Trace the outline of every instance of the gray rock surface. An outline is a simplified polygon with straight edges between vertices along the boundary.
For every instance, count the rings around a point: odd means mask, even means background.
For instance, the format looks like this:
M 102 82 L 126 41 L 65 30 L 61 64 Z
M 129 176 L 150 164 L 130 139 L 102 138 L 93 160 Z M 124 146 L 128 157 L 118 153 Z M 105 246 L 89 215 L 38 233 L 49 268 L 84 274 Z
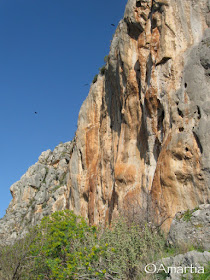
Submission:
M 13 199 L 10 204 L 4 217 L 0 221 L 0 242 L 10 242 L 17 238 L 21 237 L 26 233 L 28 228 L 35 225 L 45 216 L 57 210 L 62 210 L 67 208 L 67 194 L 68 196 L 67 182 L 69 174 L 68 167 L 71 153 L 74 146 L 74 141 L 71 142 L 61 143 L 53 150 L 55 151 L 48 150 L 42 153 L 36 163 L 28 169 L 26 173 L 22 176 L 20 180 L 12 185 L 10 189 Z
M 199 247 L 205 250 L 210 250 L 210 204 L 204 204 L 193 210 L 184 211 L 178 212 L 172 222 L 168 237 L 168 244 L 184 246 L 188 245 L 192 245 L 195 247 Z
M 205 266 L 209 265 L 210 259 L 210 253 L 206 251 L 203 252 L 191 251 L 184 254 L 180 254 L 173 257 L 171 257 L 165 258 L 156 263 L 156 265 L 157 271 L 160 267 L 160 272 L 170 271 L 168 277 L 164 278 L 167 280 L 179 280 L 186 279 L 190 280 L 195 278 L 192 277 L 199 272 L 199 274 L 203 274 L 203 270 L 205 274 Z
M 187 105 L 189 114 L 194 117 L 194 123 L 192 129 L 195 138 L 198 144 L 201 154 L 202 165 L 203 165 L 202 169 L 205 174 L 206 183 L 209 187 L 210 183 L 210 152 L 209 154 L 210 146 L 210 82 L 210 29 L 207 29 L 201 42 L 191 50 L 187 56 L 187 62 L 186 66 L 184 70 L 183 86 L 182 97 L 181 103 L 184 104 L 183 100 L 184 98 L 184 91 L 186 91 L 189 97 L 190 101 Z

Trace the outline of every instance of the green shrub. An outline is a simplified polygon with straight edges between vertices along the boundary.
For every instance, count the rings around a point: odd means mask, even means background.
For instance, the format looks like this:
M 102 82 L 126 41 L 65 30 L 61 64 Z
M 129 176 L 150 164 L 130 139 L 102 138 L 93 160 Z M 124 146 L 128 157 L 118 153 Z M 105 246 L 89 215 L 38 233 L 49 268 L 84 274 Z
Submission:
M 13 244 L 3 246 L 2 244 L 0 247 L 0 279 L 9 280 L 23 280 L 34 279 L 36 278 L 31 278 L 31 266 L 33 266 L 33 259 L 30 252 L 32 243 L 34 242 L 34 238 L 38 235 L 35 229 L 33 229 L 35 228 L 31 229 L 29 234 L 26 235 L 24 239 L 19 240 Z
M 42 209 L 46 208 L 47 206 L 47 202 L 44 202 L 42 205 Z
M 47 279 L 56 280 L 62 280 L 69 279 L 73 280 L 82 279 L 86 280 L 93 279 L 98 280 L 102 279 L 106 280 L 110 279 L 114 280 L 129 279 L 147 279 L 143 269 L 145 265 L 153 262 L 161 257 L 165 249 L 165 239 L 159 232 L 155 231 L 146 224 L 143 226 L 131 224 L 121 217 L 113 223 L 111 228 L 98 228 L 95 226 L 89 226 L 83 218 L 75 215 L 72 211 L 66 210 L 56 212 L 49 216 L 43 218 L 40 224 L 33 229 L 24 239 L 11 246 L 7 247 L 5 251 L 1 250 L 3 257 L 1 258 L 0 267 L 4 266 L 4 262 L 6 262 L 6 273 L 10 272 L 10 278 L 4 278 L 2 279 L 39 280 Z M 18 278 L 14 277 L 15 272 Z
M 107 54 L 104 58 L 104 63 L 107 63 L 108 61 L 109 56 Z
M 190 220 L 192 216 L 192 211 L 189 210 L 189 209 L 184 213 L 183 218 L 183 220 L 187 222 L 190 221 Z
M 55 186 L 52 190 L 52 192 L 54 192 L 60 188 L 61 186 L 62 185 L 59 185 Z
M 96 74 L 93 79 L 92 83 L 94 84 L 97 80 L 98 76 L 98 74 Z
M 65 171 L 61 176 L 60 179 L 60 184 L 63 185 L 65 184 L 66 179 L 66 175 L 67 175 Z
M 35 240 L 31 249 L 31 253 L 35 260 L 35 265 L 31 273 L 35 279 L 78 279 L 79 276 L 85 275 L 85 278 L 80 279 L 91 279 L 97 276 L 97 279 L 104 279 L 104 275 L 106 274 L 106 270 L 100 264 L 100 259 L 106 251 L 106 246 L 99 246 L 97 235 L 97 230 L 95 226 L 89 226 L 83 218 L 77 216 L 68 210 L 60 211 L 54 213 L 48 217 L 44 217 L 39 227 L 39 233 Z
M 194 208 L 193 210 L 189 210 L 189 209 L 185 211 L 185 212 L 182 217 L 184 221 L 189 222 L 191 220 L 192 214 L 193 213 L 199 209 L 199 207 Z
M 104 75 L 106 70 L 106 66 L 105 65 L 103 66 L 99 69 L 102 76 L 103 75 Z
M 109 268 L 109 271 L 113 271 L 117 272 L 121 279 L 137 279 L 134 277 L 143 277 L 138 279 L 144 279 L 144 267 L 147 264 L 152 262 L 159 257 L 160 257 L 160 253 L 163 249 L 165 245 L 165 241 L 162 235 L 155 233 L 146 225 L 142 227 L 133 224 L 129 225 L 126 220 L 121 218 L 122 219 L 117 220 L 112 229 L 106 229 L 101 237 L 101 244 L 108 244 L 108 249 L 105 254 L 105 266 Z

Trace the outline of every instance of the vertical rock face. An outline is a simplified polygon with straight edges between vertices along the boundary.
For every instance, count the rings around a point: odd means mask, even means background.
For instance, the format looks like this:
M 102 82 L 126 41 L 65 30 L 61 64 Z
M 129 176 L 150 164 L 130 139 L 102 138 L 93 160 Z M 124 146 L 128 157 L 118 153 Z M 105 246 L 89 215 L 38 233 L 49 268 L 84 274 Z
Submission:
M 97 82 L 91 86 L 90 92 L 80 111 L 76 136 L 76 142 L 70 162 L 69 199 L 69 207 L 79 213 L 89 218 L 91 223 L 97 223 L 104 220 L 108 222 L 123 209 L 127 209 L 133 205 L 142 209 L 148 208 L 148 202 L 157 215 L 159 224 L 166 218 L 173 217 L 177 211 L 189 208 L 208 201 L 209 171 L 209 114 L 210 84 L 209 25 L 209 2 L 204 0 L 195 1 L 191 0 L 163 0 L 159 1 L 145 0 L 137 1 L 129 0 L 125 10 L 124 18 L 119 24 L 112 42 L 105 75 L 99 75 Z M 171 223 L 168 218 L 163 226 L 167 229 Z
M 4 226 L 12 223 L 10 217 L 16 217 L 19 227 L 21 223 L 18 215 L 24 212 L 24 222 L 27 218 L 32 225 L 44 215 L 59 209 L 69 208 L 88 218 L 91 224 L 103 222 L 108 223 L 121 211 L 140 210 L 155 217 L 157 222 L 167 230 L 176 212 L 190 208 L 209 201 L 210 168 L 210 42 L 210 2 L 206 0 L 129 0 L 126 7 L 124 17 L 120 22 L 113 38 L 104 74 L 99 74 L 96 82 L 91 85 L 90 91 L 80 110 L 75 141 L 65 144 L 69 159 L 61 157 L 55 163 L 51 158 L 53 152 L 45 152 L 34 166 L 15 184 L 11 188 L 13 198 L 6 215 L 1 222 Z M 54 174 L 50 181 L 54 180 L 50 188 L 56 187 L 56 198 L 54 192 L 50 194 L 46 179 L 46 166 Z M 68 174 L 61 188 L 57 188 L 60 184 L 55 176 L 62 173 Z M 28 206 L 34 198 L 34 213 L 21 206 L 23 200 Z M 48 210 L 46 214 L 43 210 L 43 204 Z M 39 218 L 37 213 L 42 213 Z

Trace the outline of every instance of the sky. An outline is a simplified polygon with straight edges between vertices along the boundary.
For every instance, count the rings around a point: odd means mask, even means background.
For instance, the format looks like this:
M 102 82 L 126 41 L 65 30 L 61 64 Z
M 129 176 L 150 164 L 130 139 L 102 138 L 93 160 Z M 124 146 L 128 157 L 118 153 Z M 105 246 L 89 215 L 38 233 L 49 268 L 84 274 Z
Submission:
M 0 219 L 3 215 L 12 198 L 9 189 L 12 184 L 19 180 L 29 167 L 35 163 L 42 152 L 48 149 L 52 150 L 61 142 L 66 142 L 72 140 L 76 130 L 78 115 L 81 106 L 88 94 L 89 87 L 84 84 L 91 84 L 94 76 L 99 72 L 99 68 L 104 65 L 104 57 L 109 54 L 110 42 L 118 23 L 123 16 L 127 0 L 108 0 L 104 1 L 92 0 L 87 1 L 57 0 L 0 0 L 0 7 L 0 144 L 1 153 L 0 168 Z M 115 28 L 110 24 L 116 24 Z

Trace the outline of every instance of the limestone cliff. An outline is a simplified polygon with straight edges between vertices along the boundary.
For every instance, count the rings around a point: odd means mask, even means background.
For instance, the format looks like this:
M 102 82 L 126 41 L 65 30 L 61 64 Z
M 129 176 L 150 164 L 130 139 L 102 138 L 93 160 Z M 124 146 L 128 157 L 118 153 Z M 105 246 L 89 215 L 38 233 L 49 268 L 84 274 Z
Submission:
M 155 216 L 158 223 L 163 223 L 163 228 L 168 229 L 176 212 L 190 208 L 209 201 L 210 168 L 210 70 L 210 1 L 204 0 L 129 0 L 126 7 L 124 17 L 119 23 L 112 41 L 107 63 L 104 71 L 98 75 L 97 81 L 91 85 L 90 91 L 80 110 L 75 140 L 66 146 L 68 153 L 68 178 L 54 200 L 44 183 L 40 186 L 32 184 L 17 183 L 11 187 L 13 198 L 8 210 L 8 214 L 3 218 L 4 224 L 12 223 L 8 215 L 13 212 L 15 216 L 19 216 L 21 212 L 17 206 L 17 193 L 22 192 L 18 195 L 19 203 L 29 201 L 35 197 L 44 197 L 41 193 L 47 193 L 47 207 L 52 211 L 57 209 L 68 208 L 88 218 L 90 223 L 109 222 L 121 211 L 132 209 L 148 212 L 152 209 L 151 215 Z M 32 176 L 41 176 L 42 183 L 45 175 L 43 164 L 60 172 L 60 160 L 55 164 L 51 161 L 43 163 L 39 161 Z M 44 200 L 35 205 L 35 213 L 42 212 Z M 24 219 L 31 215 L 30 222 L 37 217 L 27 211 Z
M 184 0 L 139 1 L 129 0 L 126 7 L 124 18 L 119 24 L 112 42 L 105 75 L 99 75 L 97 82 L 91 86 L 90 92 L 80 111 L 76 136 L 76 142 L 69 165 L 70 177 L 68 184 L 69 192 L 69 207 L 79 213 L 89 218 L 91 223 L 97 223 L 105 219 L 108 223 L 122 209 L 129 208 L 133 205 L 142 209 L 152 208 L 157 215 L 159 222 L 168 217 L 173 217 L 177 211 L 187 209 L 208 201 L 210 159 L 208 150 L 210 138 L 209 134 L 210 92 L 210 46 L 209 13 L 210 3 L 205 0 Z M 165 228 L 170 225 L 171 219 L 166 219 Z

